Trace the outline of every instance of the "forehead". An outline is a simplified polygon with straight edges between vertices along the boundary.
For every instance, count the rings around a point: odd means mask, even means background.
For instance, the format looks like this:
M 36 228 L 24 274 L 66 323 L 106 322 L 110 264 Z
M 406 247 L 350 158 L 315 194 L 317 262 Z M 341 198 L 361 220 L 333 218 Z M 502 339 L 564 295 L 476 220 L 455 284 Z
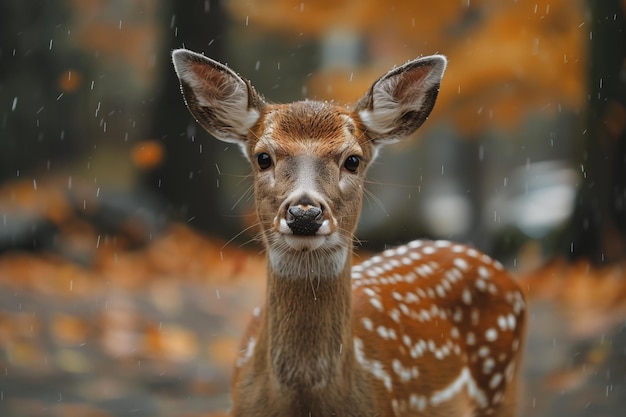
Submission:
M 258 140 L 254 147 L 256 152 L 260 148 L 268 148 L 278 154 L 282 153 L 292 155 L 304 152 L 312 153 L 322 156 L 348 151 L 363 146 L 358 140 L 363 136 L 357 122 L 352 117 L 349 111 L 340 107 L 321 102 L 311 101 L 303 101 L 289 104 L 271 106 L 268 110 L 256 136 Z

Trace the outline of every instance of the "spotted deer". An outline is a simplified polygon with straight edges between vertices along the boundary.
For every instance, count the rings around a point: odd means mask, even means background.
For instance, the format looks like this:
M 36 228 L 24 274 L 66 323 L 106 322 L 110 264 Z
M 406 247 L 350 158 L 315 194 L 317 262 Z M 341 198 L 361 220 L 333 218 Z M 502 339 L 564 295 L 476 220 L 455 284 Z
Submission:
M 404 139 L 421 126 L 433 108 L 447 60 L 438 55 L 416 59 L 394 69 L 376 81 L 351 110 L 325 102 L 301 101 L 288 104 L 268 104 L 247 81 L 225 65 L 199 54 L 181 49 L 173 51 L 173 60 L 187 106 L 199 124 L 219 140 L 239 144 L 253 171 L 255 206 L 267 258 L 267 290 L 264 308 L 256 310 L 245 334 L 236 364 L 232 386 L 232 416 L 314 417 L 347 416 L 515 416 L 517 384 L 526 319 L 524 295 L 500 263 L 470 247 L 445 241 L 415 241 L 386 251 L 359 264 L 352 265 L 353 238 L 361 208 L 365 173 L 381 146 Z

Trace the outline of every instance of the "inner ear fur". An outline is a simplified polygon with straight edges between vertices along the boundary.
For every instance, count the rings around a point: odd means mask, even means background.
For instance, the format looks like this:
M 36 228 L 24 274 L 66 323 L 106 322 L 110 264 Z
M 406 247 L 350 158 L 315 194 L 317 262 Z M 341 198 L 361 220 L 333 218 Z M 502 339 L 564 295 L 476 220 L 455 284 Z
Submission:
M 243 146 L 245 142 L 249 131 L 259 120 L 265 106 L 265 102 L 256 92 L 249 82 L 226 66 L 203 55 L 184 49 L 179 49 L 171 53 L 175 69 L 180 81 L 182 91 L 187 107 L 201 126 L 218 139 L 228 142 L 238 143 Z
M 355 108 L 356 113 L 367 129 L 369 135 L 377 143 L 382 144 L 398 141 L 414 133 L 425 121 L 433 109 L 438 93 L 441 80 L 447 63 L 446 58 L 440 55 L 434 55 L 414 60 L 392 70 L 375 82 L 368 91 L 358 102 Z

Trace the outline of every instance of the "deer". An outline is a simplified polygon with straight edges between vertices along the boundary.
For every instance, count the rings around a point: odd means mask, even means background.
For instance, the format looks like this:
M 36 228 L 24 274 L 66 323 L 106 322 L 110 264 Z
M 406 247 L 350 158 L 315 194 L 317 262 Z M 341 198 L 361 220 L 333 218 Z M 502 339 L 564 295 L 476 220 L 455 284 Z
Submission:
M 230 415 L 237 417 L 496 416 L 516 416 L 520 367 L 526 327 L 526 301 L 521 288 L 501 263 L 471 247 L 443 240 L 418 240 L 393 248 L 353 265 L 356 226 L 360 215 L 366 172 L 382 146 L 410 137 L 427 119 L 435 103 L 447 61 L 442 55 L 425 56 L 397 66 L 377 80 L 352 108 L 314 99 L 276 105 L 265 100 L 248 81 L 226 65 L 186 49 L 177 49 L 171 54 L 186 105 L 197 122 L 216 139 L 239 145 L 252 170 L 255 211 L 267 261 L 265 305 L 254 310 L 238 351 L 232 382 Z

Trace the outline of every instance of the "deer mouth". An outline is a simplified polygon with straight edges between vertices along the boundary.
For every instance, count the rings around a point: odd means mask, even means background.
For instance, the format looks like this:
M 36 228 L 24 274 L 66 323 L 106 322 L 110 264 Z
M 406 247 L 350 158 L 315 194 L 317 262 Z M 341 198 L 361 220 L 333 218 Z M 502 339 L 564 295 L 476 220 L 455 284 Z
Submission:
M 290 218 L 290 215 L 285 218 L 279 218 L 275 219 L 275 228 L 282 240 L 292 249 L 301 252 L 313 251 L 323 246 L 329 239 L 333 233 L 330 219 L 311 219 L 307 220 Z

